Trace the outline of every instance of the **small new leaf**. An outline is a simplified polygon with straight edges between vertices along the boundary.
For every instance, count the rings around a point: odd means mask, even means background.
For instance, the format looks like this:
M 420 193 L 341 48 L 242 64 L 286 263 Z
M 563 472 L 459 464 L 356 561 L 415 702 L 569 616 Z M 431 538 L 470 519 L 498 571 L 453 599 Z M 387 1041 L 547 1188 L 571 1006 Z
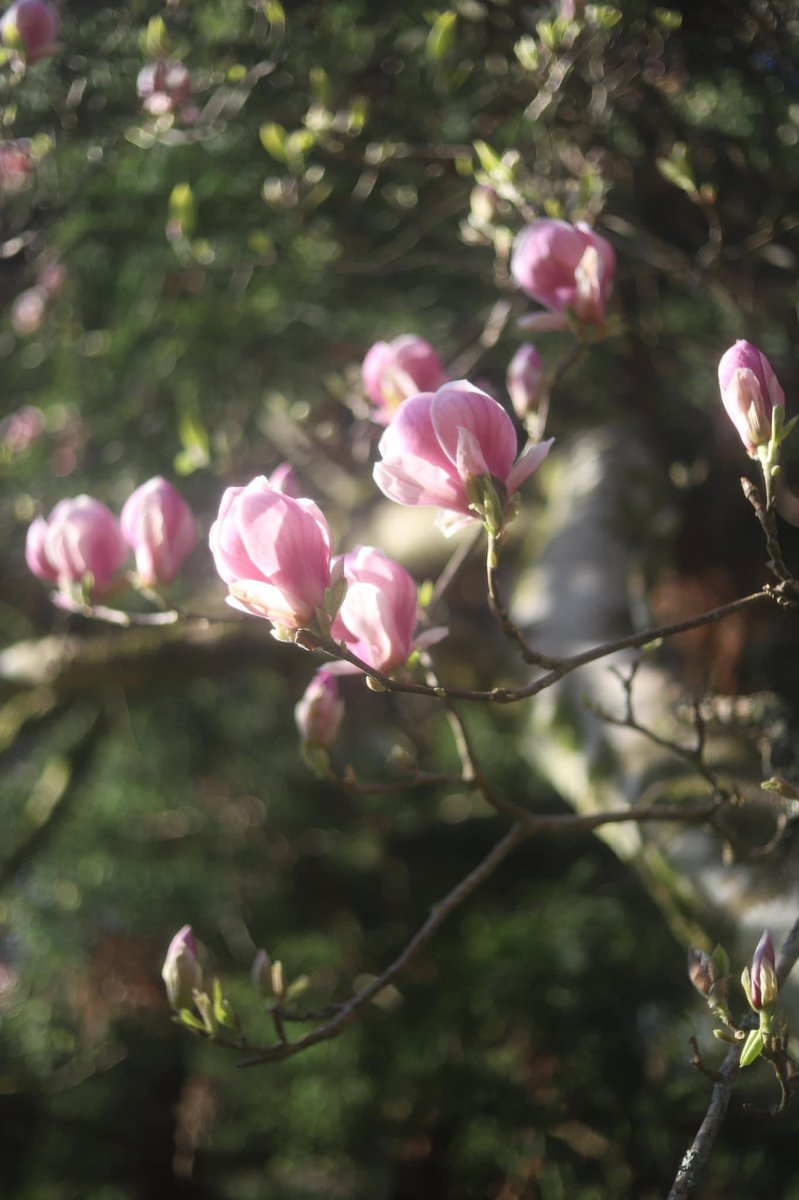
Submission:
M 740 1066 L 745 1067 L 752 1064 L 762 1053 L 764 1046 L 764 1038 L 760 1029 L 755 1029 L 750 1031 L 741 1053 Z

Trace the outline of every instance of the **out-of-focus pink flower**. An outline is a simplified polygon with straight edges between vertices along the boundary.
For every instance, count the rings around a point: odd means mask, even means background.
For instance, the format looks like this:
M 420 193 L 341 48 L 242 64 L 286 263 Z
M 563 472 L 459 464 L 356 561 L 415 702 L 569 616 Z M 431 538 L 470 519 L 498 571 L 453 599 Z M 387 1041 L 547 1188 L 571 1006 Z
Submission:
M 35 168 L 30 139 L 17 139 L 0 142 L 0 192 L 11 194 L 25 190 L 32 182 Z
M 776 406 L 785 407 L 784 393 L 766 356 L 753 345 L 745 340 L 738 340 L 723 356 L 719 364 L 718 373 L 722 401 L 750 456 L 757 457 L 758 448 L 767 445 L 771 438 L 772 428 L 772 414 Z
M 330 749 L 336 741 L 344 715 L 344 704 L 340 697 L 338 679 L 328 668 L 321 668 L 314 676 L 295 708 L 295 719 L 302 741 L 308 746 Z
M 308 499 L 293 499 L 275 488 L 261 475 L 244 487 L 229 487 L 223 495 L 218 516 L 211 529 L 209 540 L 217 571 L 229 588 L 228 602 L 234 607 L 271 621 L 278 630 L 294 630 L 308 627 L 313 621 L 317 610 L 324 606 L 325 592 L 331 583 L 331 534 L 327 521 L 316 505 Z
M 543 360 L 533 344 L 525 344 L 518 348 L 509 365 L 506 380 L 507 389 L 517 416 L 523 421 L 529 416 L 535 415 L 539 407 L 545 381 L 545 368 Z
M 402 401 L 418 393 L 437 390 L 447 379 L 443 364 L 435 348 L 424 339 L 415 335 L 403 335 L 390 342 L 379 341 L 369 349 L 362 366 L 363 387 L 376 407 L 373 418 L 377 423 L 387 424 Z
M 31 336 L 40 330 L 43 323 L 46 312 L 47 295 L 40 287 L 34 287 L 21 292 L 15 299 L 11 308 L 11 325 L 19 337 Z
M 293 498 L 300 498 L 301 494 L 299 481 L 291 464 L 286 461 L 273 470 L 268 479 L 270 486 L 283 493 Z
M 745 970 L 742 980 L 752 1008 L 756 1011 L 772 1008 L 778 999 L 779 988 L 776 972 L 776 956 L 774 943 L 770 933 L 766 930 L 760 939 L 752 960 L 751 971 Z
M 160 59 L 144 66 L 137 76 L 137 93 L 144 110 L 156 116 L 183 110 L 183 116 L 192 96 L 192 81 L 190 72 L 181 62 Z
M 344 574 L 348 584 L 347 591 L 332 629 L 333 639 L 345 642 L 356 655 L 375 669 L 386 672 L 406 662 L 414 645 L 414 636 L 417 620 L 417 587 L 412 577 L 403 567 L 377 548 L 362 545 L 342 558 Z
M 56 52 L 57 47 L 55 40 L 60 24 L 60 16 L 54 5 L 47 0 L 16 0 L 6 12 L 0 21 L 0 36 L 4 45 L 12 49 L 22 51 L 27 62 L 32 62 Z
M 69 591 L 72 585 L 82 583 L 89 575 L 93 580 L 93 591 L 97 594 L 108 592 L 114 585 L 116 576 L 128 556 L 128 549 L 117 519 L 103 503 L 87 495 L 82 495 L 72 499 L 61 500 L 55 507 L 47 520 L 40 516 L 29 527 L 26 543 L 26 561 L 32 572 L 44 581 L 56 583 L 65 591 Z
M 537 315 L 525 322 L 526 326 L 547 329 L 568 327 L 570 313 L 580 322 L 586 324 L 600 324 L 604 322 L 616 268 L 615 250 L 608 241 L 585 224 L 572 225 L 562 220 L 542 219 L 534 222 L 521 231 L 515 241 L 511 261 L 511 271 L 516 282 L 525 292 L 544 306 L 553 316 Z
M 171 583 L 176 577 L 196 542 L 196 528 L 193 514 L 189 506 L 175 487 L 163 477 L 155 477 L 135 490 L 123 506 L 120 521 L 123 535 L 135 554 L 136 568 L 140 581 L 147 587 Z
M 44 415 L 39 408 L 31 405 L 27 405 L 0 421 L 0 443 L 13 454 L 19 454 L 28 449 L 30 445 L 40 437 L 44 431 L 45 425 Z
M 174 1010 L 191 1009 L 193 1005 L 193 993 L 202 986 L 202 972 L 198 957 L 196 942 L 191 925 L 184 925 L 172 939 L 168 948 L 162 970 L 162 975 L 170 1005 Z
M 447 383 L 434 394 L 424 393 L 404 401 L 378 443 L 381 460 L 374 468 L 374 478 L 385 495 L 403 505 L 432 505 L 446 511 L 438 525 L 448 534 L 472 521 L 498 518 L 501 514 L 485 512 L 482 502 L 483 482 L 491 485 L 503 510 L 524 481 L 536 470 L 548 453 L 553 439 L 529 446 L 517 461 L 517 435 L 511 419 L 499 403 L 464 380 Z
M 63 291 L 68 281 L 68 271 L 65 265 L 59 262 L 51 262 L 39 272 L 37 283 L 38 288 L 45 292 L 48 298 L 60 295 Z

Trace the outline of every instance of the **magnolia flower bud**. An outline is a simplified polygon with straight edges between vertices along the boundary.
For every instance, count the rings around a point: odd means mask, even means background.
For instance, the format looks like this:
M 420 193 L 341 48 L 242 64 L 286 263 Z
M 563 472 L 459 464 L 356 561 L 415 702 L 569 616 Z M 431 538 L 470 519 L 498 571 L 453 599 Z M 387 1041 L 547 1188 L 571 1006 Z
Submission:
M 272 998 L 273 994 L 272 981 L 272 962 L 269 955 L 264 949 L 260 949 L 256 955 L 251 968 L 251 978 L 256 989 L 263 998 Z
M 331 533 L 326 520 L 316 505 L 308 499 L 295 499 L 278 490 L 264 477 L 258 477 L 245 487 L 230 487 L 223 495 L 218 516 L 210 531 L 209 540 L 217 571 L 230 588 L 228 602 L 234 607 L 271 621 L 277 632 L 287 633 L 306 628 L 315 621 L 318 610 L 324 609 L 327 589 L 331 586 Z
M 776 973 L 776 957 L 774 944 L 770 933 L 765 930 L 754 953 L 751 968 L 745 968 L 742 977 L 742 983 L 751 1007 L 756 1011 L 769 1010 L 775 1005 L 778 997 L 779 989 Z
M 562 315 L 561 327 L 568 327 L 567 313 L 571 312 L 582 324 L 600 324 L 604 322 L 616 268 L 616 256 L 611 244 L 587 225 L 580 223 L 574 226 L 562 220 L 540 219 L 527 226 L 515 240 L 511 262 L 511 272 L 518 285 L 553 314 Z M 544 327 L 553 328 L 558 327 L 550 322 Z
M 124 505 L 120 520 L 123 535 L 135 553 L 137 573 L 142 584 L 147 587 L 172 583 L 196 542 L 196 529 L 193 515 L 189 506 L 174 486 L 162 477 L 155 477 L 135 490 Z
M 17 0 L 6 12 L 0 22 L 0 37 L 3 43 L 11 49 L 21 51 L 27 62 L 33 62 L 54 52 L 57 48 L 55 39 L 60 23 L 60 16 L 54 5 L 47 0 Z
M 772 417 L 775 407 L 785 407 L 784 393 L 768 360 L 753 344 L 739 339 L 723 356 L 719 364 L 718 373 L 722 401 L 750 456 L 756 458 L 759 449 L 768 445 L 772 432 Z
M 306 746 L 328 749 L 335 743 L 344 715 L 344 704 L 339 695 L 339 687 L 336 676 L 323 667 L 314 676 L 301 699 L 295 707 L 295 718 L 298 730 Z
M 506 381 L 507 389 L 517 416 L 523 421 L 537 412 L 543 395 L 545 383 L 545 369 L 543 360 L 533 344 L 527 344 L 520 347 L 509 364 Z
M 375 405 L 374 420 L 386 425 L 402 401 L 421 392 L 435 391 L 446 381 L 446 374 L 442 362 L 434 347 L 426 340 L 415 335 L 403 335 L 390 342 L 377 342 L 369 349 L 362 366 L 363 387 Z
M 170 1005 L 176 1011 L 193 1007 L 193 993 L 202 986 L 202 971 L 198 959 L 196 942 L 190 925 L 186 925 L 179 930 L 170 943 L 162 969 L 162 977 L 164 981 Z
M 58 502 L 46 521 L 43 517 L 36 518 L 29 528 L 26 543 L 26 560 L 31 572 L 46 582 L 57 583 L 64 592 L 90 578 L 93 582 L 93 590 L 98 594 L 110 591 L 116 582 L 115 577 L 128 555 L 128 549 L 117 519 L 103 503 L 89 496 L 84 495 Z

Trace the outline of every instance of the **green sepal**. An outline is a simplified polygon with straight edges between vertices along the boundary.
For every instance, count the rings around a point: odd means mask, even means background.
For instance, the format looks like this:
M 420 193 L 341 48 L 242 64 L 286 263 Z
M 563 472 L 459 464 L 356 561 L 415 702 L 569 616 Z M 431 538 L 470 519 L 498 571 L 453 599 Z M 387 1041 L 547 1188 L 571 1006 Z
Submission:
M 235 1031 L 238 1027 L 235 1012 L 227 999 L 223 996 L 220 979 L 215 978 L 213 982 L 213 1012 L 215 1020 L 221 1025 Z
M 288 985 L 285 994 L 286 1001 L 292 1001 L 297 999 L 306 993 L 310 985 L 310 979 L 308 975 L 300 975 Z
M 740 1066 L 745 1067 L 752 1064 L 761 1054 L 764 1048 L 764 1039 L 763 1034 L 760 1029 L 755 1029 L 750 1031 L 744 1044 L 740 1059 Z

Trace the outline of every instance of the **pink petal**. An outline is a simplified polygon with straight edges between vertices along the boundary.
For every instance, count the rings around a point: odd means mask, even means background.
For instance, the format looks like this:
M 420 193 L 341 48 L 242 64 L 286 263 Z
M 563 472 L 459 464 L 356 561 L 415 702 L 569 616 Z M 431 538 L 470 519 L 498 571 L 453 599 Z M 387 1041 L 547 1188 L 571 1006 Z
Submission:
M 505 483 L 517 453 L 517 437 L 511 418 L 497 401 L 462 379 L 443 386 L 434 396 L 431 406 L 432 423 L 441 446 L 451 463 L 456 464 L 461 429 L 467 430 L 476 439 L 489 473 Z
M 554 442 L 554 437 L 531 446 L 524 452 L 515 465 L 506 480 L 509 497 L 513 495 L 527 478 L 535 472 L 547 456 Z

